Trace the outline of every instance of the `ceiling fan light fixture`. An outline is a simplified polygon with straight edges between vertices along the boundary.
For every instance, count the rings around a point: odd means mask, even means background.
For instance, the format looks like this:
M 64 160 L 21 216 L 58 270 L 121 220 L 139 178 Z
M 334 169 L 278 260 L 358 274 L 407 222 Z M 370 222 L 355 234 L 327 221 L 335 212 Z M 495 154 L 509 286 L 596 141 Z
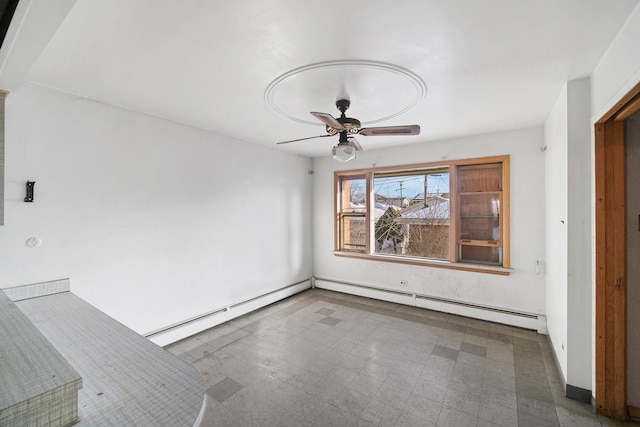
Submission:
M 339 144 L 333 147 L 331 151 L 333 158 L 341 162 L 348 162 L 356 157 L 356 149 L 350 145 L 344 144 Z

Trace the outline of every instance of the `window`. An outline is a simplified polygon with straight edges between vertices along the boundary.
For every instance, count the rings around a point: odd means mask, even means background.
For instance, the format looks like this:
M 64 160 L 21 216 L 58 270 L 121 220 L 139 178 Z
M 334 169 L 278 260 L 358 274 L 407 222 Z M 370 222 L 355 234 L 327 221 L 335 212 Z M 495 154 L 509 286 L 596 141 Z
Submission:
M 345 251 L 365 251 L 367 247 L 366 240 L 366 221 L 367 215 L 366 198 L 366 181 L 364 177 L 350 177 L 340 180 L 340 209 L 338 214 L 339 242 L 338 247 Z
M 497 157 L 385 168 L 336 172 L 336 255 L 363 256 L 388 261 L 464 268 L 468 264 L 502 267 L 509 267 L 508 187 L 509 156 Z
M 458 259 L 461 261 L 501 265 L 503 252 L 501 236 L 502 232 L 500 211 L 502 199 L 502 163 L 489 163 L 475 165 L 461 166 L 457 167 L 457 192 L 459 208 Z
M 449 259 L 449 225 L 450 221 L 449 184 L 449 168 L 439 168 L 410 171 L 373 173 L 373 186 L 375 230 L 375 252 L 445 260 Z

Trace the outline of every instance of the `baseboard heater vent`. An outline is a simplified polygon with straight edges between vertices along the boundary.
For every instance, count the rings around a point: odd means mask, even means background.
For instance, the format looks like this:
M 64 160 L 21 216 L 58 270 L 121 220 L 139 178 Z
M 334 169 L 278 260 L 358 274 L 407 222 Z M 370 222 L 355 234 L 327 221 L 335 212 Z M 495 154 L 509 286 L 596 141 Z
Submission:
M 434 301 L 439 302 L 477 309 L 501 313 L 513 316 L 517 316 L 537 320 L 538 316 L 533 314 L 509 310 L 486 306 L 465 302 L 443 298 L 428 296 L 419 294 L 415 294 L 417 299 Z
M 160 329 L 155 330 L 144 335 L 145 337 L 149 338 L 162 333 L 170 330 L 176 328 L 207 318 L 214 316 L 218 314 L 227 312 L 229 309 L 228 307 L 224 307 L 201 314 L 184 320 L 167 326 Z
M 144 336 L 162 345 L 177 341 L 188 336 L 247 313 L 261 307 L 301 291 L 302 290 L 310 287 L 310 279 L 306 279 L 266 293 L 200 314 L 147 333 Z M 241 309 L 242 305 L 243 307 L 262 299 L 267 299 L 264 304 L 254 307 L 250 307 L 246 310 Z M 299 290 L 287 293 L 286 291 L 296 287 L 300 287 L 305 284 L 309 285 Z M 161 338 L 162 335 L 170 334 L 176 331 L 175 338 Z M 183 333 L 176 333 L 180 328 L 189 329 L 189 332 Z M 220 321 L 211 320 L 216 317 L 221 317 Z M 205 327 L 196 326 L 200 321 Z M 274 295 L 282 292 L 283 295 L 277 296 Z
M 321 282 L 327 282 L 334 283 L 339 285 L 343 285 L 365 289 L 373 290 L 377 292 L 381 292 L 403 296 L 412 297 L 415 295 L 412 293 L 400 291 L 368 285 L 360 284 L 351 282 L 339 281 L 334 279 L 330 279 L 315 277 L 314 282 L 320 281 Z
M 362 296 L 438 311 L 500 323 L 506 324 L 523 328 L 536 330 L 540 333 L 546 334 L 546 317 L 542 315 L 482 305 L 474 303 L 391 289 L 369 285 L 319 277 L 314 277 L 314 284 L 318 288 L 356 294 Z M 349 288 L 353 289 L 349 292 Z
M 236 303 L 229 306 L 230 309 L 236 308 L 252 302 L 266 297 L 276 293 L 302 284 L 309 281 L 309 279 L 305 279 L 305 280 L 295 283 L 273 291 L 255 297 Z

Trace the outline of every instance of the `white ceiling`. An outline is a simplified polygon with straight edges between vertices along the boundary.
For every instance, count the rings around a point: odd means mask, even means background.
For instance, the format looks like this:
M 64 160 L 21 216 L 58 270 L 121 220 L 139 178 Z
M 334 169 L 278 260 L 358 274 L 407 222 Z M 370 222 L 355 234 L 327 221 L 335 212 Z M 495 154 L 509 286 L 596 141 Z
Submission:
M 566 80 L 588 77 L 639 0 L 351 0 L 347 1 L 243 0 L 78 0 L 27 73 L 26 80 L 94 99 L 282 150 L 310 156 L 326 156 L 338 137 L 313 140 L 276 146 L 275 142 L 325 133 L 323 126 L 287 119 L 265 104 L 265 91 L 272 81 L 292 70 L 319 62 L 360 60 L 389 64 L 411 71 L 426 84 L 426 95 L 409 111 L 375 125 L 420 124 L 421 135 L 390 138 L 378 136 L 358 137 L 365 150 L 394 144 L 420 142 L 542 124 Z M 278 93 L 277 105 L 289 115 L 314 122 L 309 110 L 338 114 L 333 102 L 346 94 L 353 103 L 348 115 L 366 123 L 397 112 L 413 95 L 396 73 L 376 75 L 368 69 L 344 72 L 309 73 L 289 79 L 286 89 Z

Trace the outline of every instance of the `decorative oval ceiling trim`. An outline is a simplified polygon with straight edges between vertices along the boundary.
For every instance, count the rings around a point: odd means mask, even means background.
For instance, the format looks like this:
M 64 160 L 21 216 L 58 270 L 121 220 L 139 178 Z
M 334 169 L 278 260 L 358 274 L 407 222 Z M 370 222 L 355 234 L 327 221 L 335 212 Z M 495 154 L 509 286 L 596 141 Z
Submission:
M 426 96 L 427 88 L 423 80 L 416 74 L 411 71 L 396 65 L 377 61 L 361 60 L 335 60 L 309 64 L 289 71 L 275 78 L 267 87 L 264 93 L 264 101 L 271 110 L 288 119 L 304 124 L 324 126 L 310 115 L 310 111 L 319 111 L 314 107 L 303 105 L 302 98 L 334 96 L 332 102 L 345 97 L 350 98 L 359 97 L 362 105 L 367 103 L 366 97 L 357 92 L 372 92 L 370 97 L 376 97 L 375 102 L 392 110 L 379 113 L 385 108 L 379 108 L 372 113 L 381 115 L 374 117 L 366 116 L 362 124 L 372 124 L 392 119 L 411 110 Z M 395 87 L 391 95 L 394 99 L 379 99 L 388 87 Z M 329 110 L 331 114 L 338 115 L 337 111 Z M 306 107 L 312 108 L 308 111 L 301 111 Z M 322 102 L 322 106 L 328 103 Z M 361 87 L 366 84 L 366 88 Z

